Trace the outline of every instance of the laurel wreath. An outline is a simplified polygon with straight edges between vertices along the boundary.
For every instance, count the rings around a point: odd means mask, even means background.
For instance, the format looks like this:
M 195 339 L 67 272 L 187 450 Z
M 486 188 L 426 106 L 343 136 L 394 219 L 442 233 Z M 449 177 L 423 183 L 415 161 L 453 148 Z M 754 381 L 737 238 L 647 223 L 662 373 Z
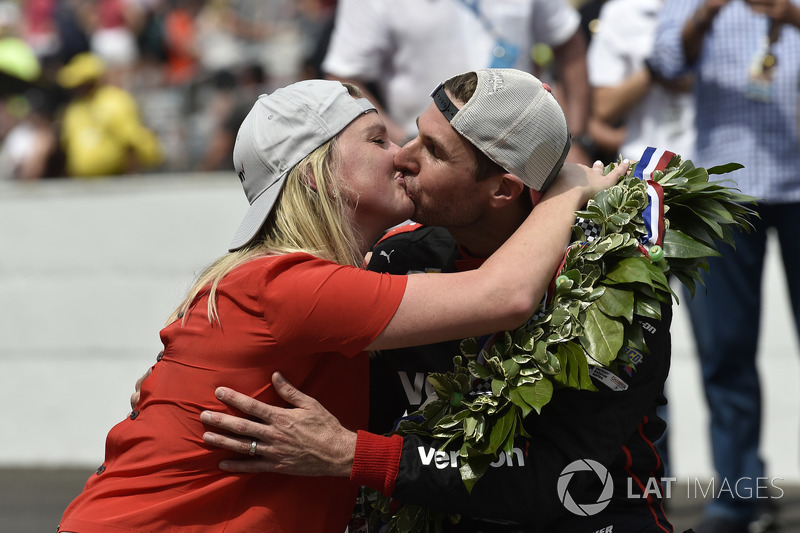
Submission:
M 461 478 L 469 492 L 501 451 L 511 452 L 516 436 L 530 437 L 522 424 L 526 417 L 539 412 L 550 401 L 554 388 L 565 387 L 582 390 L 596 390 L 589 375 L 589 366 L 603 367 L 615 372 L 619 366 L 630 364 L 629 353 L 648 353 L 641 326 L 633 315 L 660 319 L 661 304 L 677 300 L 666 275 L 674 276 L 694 294 L 697 282 L 702 284 L 701 270 L 708 270 L 708 257 L 720 255 L 716 248 L 719 241 L 733 245 L 733 231 L 751 229 L 755 199 L 725 185 L 729 180 L 709 181 L 709 175 L 725 174 L 743 167 L 736 163 L 705 169 L 674 156 L 664 171 L 655 171 L 650 178 L 663 188 L 664 220 L 663 246 L 641 246 L 647 232 L 642 213 L 649 202 L 646 183 L 634 175 L 635 163 L 616 185 L 597 194 L 576 217 L 593 222 L 600 233 L 589 243 L 582 228 L 576 225 L 558 277 L 554 294 L 523 327 L 496 335 L 490 349 L 484 349 L 477 338 L 463 340 L 452 372 L 432 374 L 428 377 L 438 397 L 420 411 L 423 421 L 404 420 L 395 431 L 400 434 L 418 434 L 444 441 L 441 450 L 458 450 Z M 388 533 L 441 531 L 442 518 L 459 519 L 421 506 L 397 504 L 376 491 L 366 490 L 365 497 L 371 507 L 368 518 L 370 525 L 385 524 Z M 486 390 L 479 392 L 473 388 L 480 382 Z M 617 165 L 613 163 L 605 168 L 606 173 Z

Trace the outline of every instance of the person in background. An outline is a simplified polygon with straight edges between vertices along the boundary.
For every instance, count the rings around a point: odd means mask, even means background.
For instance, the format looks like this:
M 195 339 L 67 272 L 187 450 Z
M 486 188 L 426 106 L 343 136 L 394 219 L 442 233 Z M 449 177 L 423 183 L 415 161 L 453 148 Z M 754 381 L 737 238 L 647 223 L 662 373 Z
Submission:
M 705 167 L 737 161 L 745 166 L 737 172 L 737 184 L 743 193 L 760 198 L 755 232 L 734 234 L 735 248 L 722 247 L 722 257 L 709 259 L 711 275 L 704 276 L 706 290 L 698 290 L 688 305 L 699 357 L 704 389 L 710 414 L 710 434 L 717 486 L 726 483 L 737 490 L 724 491 L 709 503 L 696 533 L 741 533 L 764 530 L 774 526 L 774 509 L 765 511 L 764 504 L 773 503 L 765 489 L 766 468 L 760 453 L 762 409 L 757 358 L 762 295 L 761 286 L 768 232 L 774 232 L 779 242 L 796 326 L 800 332 L 800 287 L 795 274 L 800 268 L 800 244 L 796 236 L 796 221 L 800 213 L 800 140 L 798 136 L 798 103 L 800 99 L 800 2 L 796 0 L 685 0 L 666 2 L 661 11 L 650 63 L 653 70 L 666 79 L 675 79 L 691 71 L 695 74 L 696 122 L 695 164 Z
M 692 158 L 695 140 L 694 119 L 694 97 L 691 91 L 692 74 L 688 74 L 673 82 L 660 79 L 647 67 L 647 60 L 652 52 L 658 15 L 665 0 L 609 0 L 602 3 L 588 50 L 587 63 L 592 94 L 592 121 L 603 125 L 606 131 L 620 131 L 622 135 L 615 152 L 623 157 L 637 159 L 648 146 L 656 146 L 680 155 L 684 160 Z M 665 464 L 669 463 L 668 432 L 657 443 Z M 667 419 L 667 405 L 659 412 L 662 418 Z
M 234 168 L 251 206 L 228 248 L 198 279 L 160 334 L 165 348 L 143 386 L 138 407 L 108 434 L 106 461 L 64 513 L 59 531 L 220 531 L 323 532 L 344 530 L 353 508 L 357 487 L 345 479 L 289 478 L 274 474 L 229 475 L 216 467 L 226 453 L 203 445 L 200 412 L 211 407 L 213 392 L 220 382 L 232 382 L 260 400 L 283 405 L 269 378 L 280 367 L 293 382 L 305 384 L 350 429 L 366 428 L 368 405 L 368 356 L 365 352 L 462 337 L 475 330 L 485 332 L 521 325 L 534 311 L 570 237 L 573 210 L 619 179 L 627 165 L 603 177 L 602 167 L 567 167 L 514 237 L 476 271 L 434 276 L 393 276 L 360 269 L 366 251 L 386 228 L 406 220 L 414 210 L 402 175 L 393 165 L 399 148 L 389 140 L 384 123 L 366 98 L 353 98 L 349 88 L 330 80 L 301 81 L 260 97 L 240 127 L 234 150 Z M 498 188 L 507 178 L 498 175 L 483 185 Z M 506 93 L 501 89 L 484 104 L 490 108 Z M 252 442 L 250 453 L 257 453 L 257 442 Z
M 564 107 L 574 144 L 566 161 L 587 164 L 592 161 L 587 149 L 591 143 L 586 127 L 589 113 L 589 88 L 586 67 L 586 40 L 579 27 L 580 15 L 564 0 L 405 0 L 401 2 L 388 2 L 381 0 L 339 0 L 337 7 L 334 29 L 322 69 L 331 78 L 357 83 L 363 89 L 372 88 L 371 100 L 384 109 L 394 142 L 404 142 L 416 135 L 415 119 L 429 104 L 420 87 L 433 87 L 442 80 L 466 71 L 483 68 L 514 68 L 535 74 L 535 67 L 531 53 L 534 43 L 544 43 L 552 47 Z
M 90 178 L 126 174 L 143 171 L 158 166 L 164 159 L 158 136 L 142 123 L 137 102 L 131 94 L 119 87 L 104 82 L 105 63 L 97 56 L 90 53 L 81 53 L 72 58 L 57 74 L 57 80 L 60 86 L 73 92 L 73 98 L 65 107 L 60 136 L 60 140 L 65 156 L 66 174 L 73 177 Z
M 343 475 L 399 500 L 463 515 L 452 530 L 462 532 L 505 532 L 534 531 L 588 533 L 603 531 L 672 532 L 672 527 L 663 510 L 663 491 L 642 496 L 641 487 L 663 477 L 662 462 L 652 444 L 665 429 L 655 410 L 663 401 L 663 388 L 670 364 L 670 306 L 663 307 L 661 322 L 643 318 L 650 354 L 644 356 L 630 376 L 622 371 L 618 377 L 626 385 L 617 388 L 597 378 L 598 392 L 558 389 L 539 415 L 531 415 L 524 426 L 531 439 L 519 438 L 515 444 L 514 461 L 498 461 L 500 466 L 491 468 L 468 495 L 458 469 L 424 462 L 443 443 L 410 435 L 402 437 L 402 454 L 393 453 L 399 437 L 385 438 L 365 432 L 351 433 L 315 402 L 283 383 L 277 387 L 285 399 L 300 408 L 286 410 L 257 403 L 226 388 L 222 400 L 250 415 L 250 421 L 208 412 L 202 418 L 211 425 L 246 435 L 245 440 L 210 432 L 205 442 L 246 454 L 252 442 L 258 442 L 258 460 L 226 461 L 226 468 L 235 472 L 271 471 L 303 475 Z M 543 144 L 564 145 L 567 133 L 552 126 L 565 123 L 562 110 L 554 108 L 550 116 L 533 111 L 537 98 L 548 94 L 548 89 L 532 76 L 490 69 L 456 76 L 437 89 L 427 110 L 419 118 L 419 136 L 405 145 L 396 158 L 415 206 L 413 219 L 425 223 L 397 227 L 373 249 L 368 269 L 395 274 L 468 271 L 478 267 L 512 234 L 534 207 L 542 176 L 553 171 L 533 163 Z M 370 431 L 388 433 L 398 419 L 434 396 L 426 375 L 452 370 L 452 358 L 459 353 L 459 341 L 380 352 L 370 359 Z M 557 483 L 565 468 L 576 460 L 592 459 L 607 467 L 615 488 L 608 505 L 594 516 L 576 516 L 559 500 Z M 510 94 L 486 117 L 473 111 L 494 87 L 504 87 Z M 604 487 L 596 481 L 569 490 L 577 502 L 596 502 Z M 517 178 L 506 183 L 502 197 L 485 185 L 508 173 Z M 340 439 L 356 439 L 355 450 L 337 445 Z M 265 424 L 252 423 L 252 418 L 262 418 Z
M 648 69 L 646 60 L 652 53 L 658 14 L 665 0 L 608 0 L 602 6 L 588 50 L 587 65 L 592 93 L 592 113 L 594 117 L 612 127 L 622 126 L 626 133 L 618 151 L 623 157 L 635 159 L 639 157 L 648 146 L 656 146 L 680 155 L 685 159 L 692 159 L 695 139 L 693 96 L 691 92 L 691 74 L 671 83 L 660 80 Z
M 43 90 L 31 88 L 20 96 L 26 104 L 26 114 L 9 132 L 0 142 L 0 180 L 5 179 L 27 181 L 55 177 L 62 177 L 64 173 L 64 162 L 63 153 L 60 149 L 57 136 L 55 118 L 57 110 L 57 102 L 55 96 Z

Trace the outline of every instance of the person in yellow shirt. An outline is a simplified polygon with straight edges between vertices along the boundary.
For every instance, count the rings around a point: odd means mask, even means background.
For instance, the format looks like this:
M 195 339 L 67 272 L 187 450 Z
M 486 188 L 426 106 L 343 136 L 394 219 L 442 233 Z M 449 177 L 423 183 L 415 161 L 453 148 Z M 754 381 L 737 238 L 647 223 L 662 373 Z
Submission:
M 92 53 L 82 53 L 73 57 L 57 74 L 57 82 L 63 87 L 74 92 L 75 98 L 66 106 L 61 131 L 61 143 L 65 154 L 67 175 L 77 177 L 97 177 L 133 173 L 157 166 L 165 159 L 157 135 L 142 123 L 137 102 L 131 94 L 122 88 L 104 83 L 105 63 Z

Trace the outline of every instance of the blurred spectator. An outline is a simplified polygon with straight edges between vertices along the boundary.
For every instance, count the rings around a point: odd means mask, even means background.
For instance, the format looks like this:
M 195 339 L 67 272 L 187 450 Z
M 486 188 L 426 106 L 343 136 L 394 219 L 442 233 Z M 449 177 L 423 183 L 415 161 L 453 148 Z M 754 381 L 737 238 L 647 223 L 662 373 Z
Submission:
M 16 2 L 10 1 L 0 1 L 0 72 L 6 76 L 0 86 L 0 96 L 16 93 L 20 87 L 24 88 L 30 83 L 38 79 L 41 73 L 41 65 L 34 49 L 29 42 L 24 39 L 24 32 L 21 27 L 23 22 L 22 12 Z
M 98 57 L 90 53 L 84 53 L 76 56 L 58 72 L 57 80 L 61 86 L 74 92 L 74 99 L 66 105 L 60 139 L 65 153 L 67 175 L 79 177 L 95 177 L 131 173 L 154 167 L 162 162 L 163 158 L 158 137 L 141 123 L 137 104 L 133 96 L 121 88 L 106 84 L 103 80 L 105 65 Z
M 625 136 L 624 126 L 612 125 L 598 119 L 593 112 L 589 113 L 587 128 L 589 135 L 593 142 L 593 153 L 592 160 L 611 161 L 617 158 L 620 148 Z M 576 1 L 572 2 L 578 9 L 581 19 L 580 27 L 587 41 L 587 50 L 599 25 L 599 13 L 606 0 L 594 0 Z M 588 50 L 587 53 L 587 70 L 588 68 Z
M 772 502 L 765 488 L 765 466 L 759 452 L 761 431 L 761 394 L 756 360 L 761 307 L 761 285 L 768 230 L 777 234 L 797 328 L 800 332 L 800 287 L 796 274 L 800 268 L 800 243 L 796 236 L 796 222 L 800 216 L 800 141 L 798 137 L 798 102 L 800 95 L 800 4 L 798 0 L 729 1 L 725 0 L 686 0 L 666 2 L 661 12 L 650 66 L 665 78 L 673 79 L 690 69 L 695 70 L 696 126 L 697 137 L 694 161 L 703 168 L 735 161 L 745 166 L 731 175 L 743 192 L 762 198 L 757 210 L 760 216 L 755 232 L 734 234 L 735 248 L 722 248 L 722 257 L 709 259 L 712 275 L 704 276 L 707 291 L 699 287 L 689 307 L 709 410 L 713 457 L 718 476 L 716 486 L 727 485 L 731 490 L 721 491 L 708 505 L 696 533 L 742 533 L 766 530 L 774 525 L 774 517 L 760 505 Z
M 94 9 L 94 2 L 87 0 L 33 0 L 30 4 L 31 9 L 26 12 L 28 16 L 27 20 L 38 37 L 35 41 L 39 45 L 34 47 L 42 60 L 63 63 L 75 55 L 90 50 L 90 46 L 88 29 L 89 21 Z M 29 2 L 24 2 L 26 9 Z
M 586 68 L 586 48 L 584 34 L 579 30 L 580 16 L 565 0 L 441 0 L 406 0 L 394 2 L 382 0 L 339 0 L 333 33 L 323 70 L 336 79 L 354 82 L 366 90 L 368 85 L 379 93 L 371 95 L 374 101 L 385 105 L 391 137 L 399 143 L 416 133 L 415 119 L 429 105 L 429 99 L 419 88 L 433 88 L 443 80 L 459 72 L 486 67 L 513 67 L 533 73 L 532 47 L 536 43 L 551 44 L 555 58 L 556 71 L 564 93 L 562 104 L 573 136 L 573 146 L 567 161 L 590 163 L 586 150 L 590 143 L 586 128 L 589 105 L 589 89 Z
M 658 15 L 664 0 L 608 0 L 602 6 L 589 47 L 587 63 L 592 94 L 592 112 L 594 117 L 611 128 L 624 127 L 624 137 L 617 152 L 627 159 L 638 160 L 649 145 L 663 148 L 688 158 L 692 157 L 695 139 L 694 126 L 694 104 L 691 92 L 691 76 L 684 76 L 679 82 L 667 83 L 655 78 L 647 67 L 645 61 L 652 52 Z
M 229 71 L 238 66 L 244 59 L 238 36 L 238 22 L 236 12 L 230 8 L 229 0 L 211 0 L 201 8 L 196 19 L 198 56 L 202 67 L 205 71 L 213 73 L 223 71 Z
M 24 41 L 16 37 L 10 36 L 3 36 L 0 33 L 0 72 L 17 81 L 10 80 L 3 84 L 1 91 L 6 94 L 11 92 L 13 89 L 6 84 L 16 84 L 23 87 L 39 79 L 41 72 L 41 67 L 39 62 L 30 46 Z
M 91 51 L 106 63 L 107 68 L 106 79 L 109 83 L 125 87 L 129 84 L 129 77 L 138 62 L 138 47 L 136 35 L 134 29 L 139 27 L 142 14 L 139 5 L 130 0 L 96 0 L 94 8 L 87 18 L 87 31 L 89 35 Z
M 238 70 L 236 74 L 226 71 L 218 72 L 214 78 L 214 94 L 205 108 L 205 118 L 209 122 L 210 132 L 197 170 L 206 171 L 229 170 L 231 166 L 233 147 L 239 127 L 260 94 L 266 92 L 264 70 L 256 64 Z
M 0 180 L 33 180 L 48 177 L 61 177 L 64 172 L 64 162 L 63 153 L 59 147 L 54 121 L 56 109 L 56 99 L 40 90 L 32 89 L 25 94 L 25 113 L 21 120 L 8 132 L 0 146 Z
M 303 36 L 303 60 L 301 78 L 311 79 L 324 77 L 322 66 L 330 41 L 334 26 L 336 0 L 300 0 L 297 4 L 300 29 Z
M 166 61 L 165 81 L 169 84 L 176 85 L 183 85 L 191 82 L 198 72 L 198 58 L 196 42 L 196 16 L 200 8 L 200 0 L 176 0 L 173 7 L 165 11 L 163 23 L 163 33 Z
M 58 4 L 58 0 L 28 0 L 23 3 L 24 15 L 24 38 L 31 46 L 38 58 L 54 55 L 60 47 L 60 39 L 55 14 Z

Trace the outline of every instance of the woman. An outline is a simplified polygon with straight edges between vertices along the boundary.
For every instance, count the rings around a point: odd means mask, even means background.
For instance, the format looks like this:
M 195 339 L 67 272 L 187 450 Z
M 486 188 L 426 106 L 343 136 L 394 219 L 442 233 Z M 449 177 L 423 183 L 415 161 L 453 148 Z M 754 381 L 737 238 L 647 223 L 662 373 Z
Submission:
M 165 352 L 143 385 L 137 411 L 109 432 L 105 462 L 66 511 L 59 530 L 83 533 L 98 531 L 343 531 L 352 509 L 356 488 L 344 479 L 224 473 L 217 466 L 227 453 L 204 446 L 199 412 L 217 407 L 213 390 L 224 383 L 270 404 L 285 405 L 271 386 L 271 375 L 276 370 L 325 405 L 347 428 L 364 428 L 367 414 L 367 351 L 466 337 L 515 327 L 531 316 L 566 246 L 575 210 L 620 175 L 581 180 L 579 187 L 558 179 L 517 234 L 478 270 L 455 274 L 392 276 L 358 269 L 369 246 L 385 229 L 410 217 L 414 209 L 392 160 L 399 148 L 389 141 L 385 126 L 367 100 L 353 98 L 339 82 L 314 80 L 295 84 L 260 98 L 241 126 L 234 151 L 234 163 L 251 206 L 226 255 L 202 274 L 161 334 Z

